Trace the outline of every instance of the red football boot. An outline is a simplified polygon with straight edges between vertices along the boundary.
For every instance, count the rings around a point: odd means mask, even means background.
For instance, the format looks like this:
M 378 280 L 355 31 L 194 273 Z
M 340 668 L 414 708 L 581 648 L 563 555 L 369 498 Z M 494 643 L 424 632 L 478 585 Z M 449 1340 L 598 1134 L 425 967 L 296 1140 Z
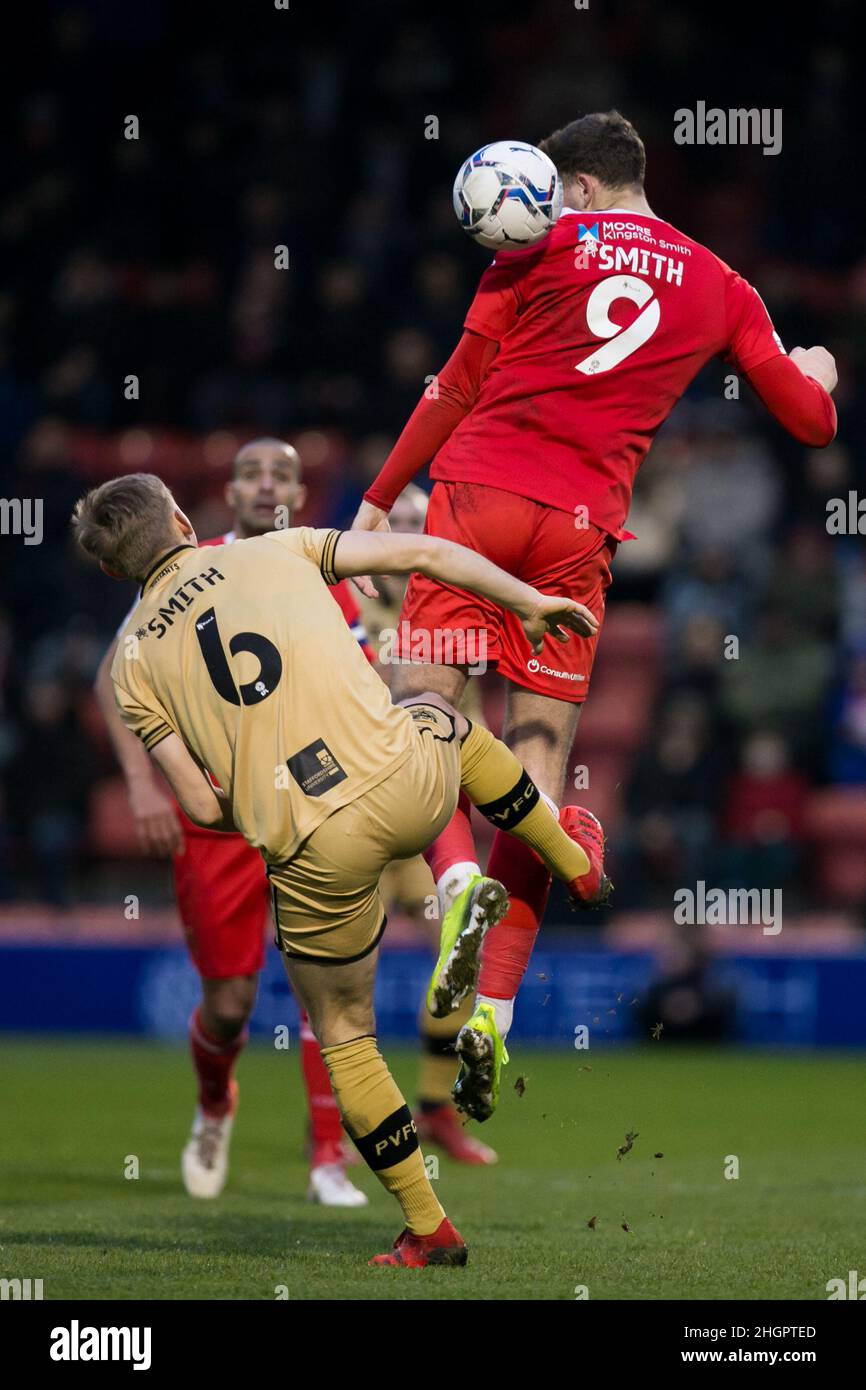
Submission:
M 605 838 L 601 824 L 591 812 L 579 806 L 569 805 L 562 808 L 559 814 L 559 821 L 565 832 L 584 850 L 591 866 L 586 873 L 577 877 L 567 885 L 572 904 L 599 908 L 606 903 L 614 885 L 604 872 L 604 856 Z
M 431 1265 L 443 1265 L 462 1266 L 467 1263 L 468 1249 L 462 1238 L 448 1219 L 444 1218 L 434 1233 L 423 1236 L 415 1235 L 405 1228 L 395 1241 L 392 1251 L 374 1257 L 368 1261 L 368 1265 L 416 1268 L 421 1268 Z
M 498 1161 L 498 1155 L 493 1149 L 467 1132 L 454 1109 L 448 1102 L 429 1110 L 421 1111 L 415 1115 L 418 1139 L 423 1149 L 430 1143 L 440 1147 L 451 1158 L 458 1162 L 471 1165 L 492 1165 Z

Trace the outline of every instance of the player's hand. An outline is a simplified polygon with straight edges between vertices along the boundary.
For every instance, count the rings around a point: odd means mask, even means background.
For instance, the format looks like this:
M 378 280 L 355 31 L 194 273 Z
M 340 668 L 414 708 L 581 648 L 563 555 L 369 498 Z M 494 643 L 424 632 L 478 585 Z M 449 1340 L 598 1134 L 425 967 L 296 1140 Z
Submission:
M 828 393 L 832 393 L 837 383 L 838 378 L 835 360 L 831 353 L 821 346 L 814 346 L 808 349 L 797 347 L 791 350 L 788 357 L 804 375 L 817 381 Z
M 160 857 L 170 857 L 183 850 L 183 835 L 172 800 L 161 791 L 151 777 L 128 783 L 129 801 L 140 845 L 144 854 Z
M 352 525 L 351 530 L 390 532 L 390 526 L 386 512 L 366 501 L 362 501 Z M 370 576 L 354 576 L 352 581 L 363 595 L 369 598 L 374 599 L 378 597 L 378 591 L 375 587 Z
M 599 627 L 598 621 L 587 607 L 575 601 L 559 596 L 539 594 L 529 614 L 520 619 L 535 656 L 541 652 L 544 638 L 549 634 L 561 642 L 568 642 L 571 632 L 583 637 L 593 637 L 597 635 Z

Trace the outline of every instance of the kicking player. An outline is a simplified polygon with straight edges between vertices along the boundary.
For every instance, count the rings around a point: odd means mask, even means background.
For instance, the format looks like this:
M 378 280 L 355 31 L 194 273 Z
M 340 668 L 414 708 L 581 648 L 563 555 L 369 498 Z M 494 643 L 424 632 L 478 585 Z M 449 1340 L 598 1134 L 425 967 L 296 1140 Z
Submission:
M 544 595 L 461 546 L 424 536 L 378 535 L 311 529 L 283 530 L 202 553 L 191 525 L 159 478 L 141 474 L 118 478 L 95 489 L 78 503 L 72 523 L 78 543 L 112 575 L 141 582 L 141 598 L 121 635 L 111 672 L 123 719 L 152 755 L 191 821 L 212 830 L 240 831 L 264 856 L 273 890 L 277 932 L 292 987 L 309 1014 L 348 1133 L 369 1166 L 401 1205 L 406 1226 L 392 1249 L 374 1263 L 415 1266 L 466 1263 L 466 1245 L 445 1216 L 426 1173 L 411 1115 L 376 1046 L 373 995 L 377 948 L 386 923 L 377 884 L 387 862 L 419 853 L 452 817 L 460 786 L 481 811 L 524 841 L 581 897 L 593 870 L 588 854 L 560 826 L 511 752 L 485 729 L 470 722 L 434 693 L 421 692 L 406 708 L 392 704 L 389 692 L 353 640 L 325 585 L 354 574 L 416 572 L 472 591 L 517 614 L 533 651 L 548 633 L 567 643 L 569 630 L 589 636 L 596 621 L 580 603 Z M 506 905 L 502 884 L 485 880 L 486 901 L 493 916 Z
M 564 593 L 588 606 L 598 621 L 596 632 L 561 649 L 549 640 L 534 654 L 515 618 L 487 601 L 423 574 L 412 576 L 400 624 L 410 632 L 410 651 L 436 628 L 485 636 L 488 661 L 507 679 L 504 738 L 553 806 L 560 802 L 582 702 L 586 700 L 613 559 L 625 528 L 634 478 L 658 429 L 705 362 L 719 354 L 745 376 L 764 405 L 797 440 L 812 447 L 825 447 L 835 435 L 835 363 L 824 347 L 796 348 L 787 356 L 758 293 L 713 253 L 653 213 L 644 193 L 645 151 L 634 127 L 616 111 L 582 116 L 541 143 L 563 179 L 566 205 L 557 224 L 536 248 L 498 254 L 481 279 L 460 343 L 439 377 L 435 400 L 424 394 L 358 512 L 354 528 L 372 531 L 386 528 L 388 510 L 415 473 L 433 457 L 428 533 L 463 543 L 534 586 Z M 483 942 L 476 1013 L 460 1034 L 493 1035 L 500 1055 L 546 903 L 551 878 L 532 852 L 497 835 L 487 869 L 510 891 L 510 911 Z M 464 804 L 427 859 L 442 892 L 463 900 L 480 874 Z M 395 699 L 430 689 L 457 705 L 467 682 L 466 666 L 420 664 L 396 667 Z M 560 812 L 563 825 L 581 824 L 603 853 L 602 828 L 577 807 Z M 488 1115 L 467 1105 L 477 1120 Z
M 181 1169 L 186 1192 L 197 1198 L 216 1198 L 222 1191 L 228 1175 L 230 1141 L 239 1095 L 234 1069 L 245 1043 L 265 954 L 266 933 L 270 915 L 270 895 L 261 857 L 240 834 L 229 836 L 195 825 L 172 799 L 141 743 L 122 723 L 110 674 L 118 642 L 113 641 L 100 666 L 95 690 L 123 775 L 142 847 L 147 854 L 171 856 L 176 898 L 189 951 L 201 981 L 202 999 L 189 1022 L 189 1044 L 199 1092 L 191 1132 L 182 1154 Z M 291 445 L 278 439 L 258 438 L 240 448 L 224 496 L 232 514 L 233 530 L 202 545 L 216 547 L 267 533 L 281 520 L 286 525 L 303 506 L 306 494 L 299 455 Z M 310 1157 L 308 1199 L 329 1206 L 363 1206 L 368 1197 L 347 1178 L 342 1126 L 327 1071 L 303 1010 L 300 1022 L 300 1059 L 308 1110 Z M 356 600 L 345 581 L 330 590 L 357 640 L 366 651 L 366 639 Z

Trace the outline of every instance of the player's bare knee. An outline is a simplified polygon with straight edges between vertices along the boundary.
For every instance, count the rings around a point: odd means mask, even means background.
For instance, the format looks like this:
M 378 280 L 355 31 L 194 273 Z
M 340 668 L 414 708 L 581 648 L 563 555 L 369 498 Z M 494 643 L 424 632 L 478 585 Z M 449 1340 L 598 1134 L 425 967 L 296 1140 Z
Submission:
M 234 1041 L 243 1032 L 248 1020 L 248 1014 L 242 1014 L 229 1009 L 222 1009 L 216 1010 L 209 1010 L 205 1018 L 206 1026 L 209 1033 L 226 1043 Z
M 435 695 L 437 700 L 456 702 L 460 700 L 467 680 L 467 667 L 416 665 L 412 663 L 396 667 L 391 685 L 392 697 L 396 703 L 401 704 L 410 699 L 415 700 Z
M 256 994 L 256 978 L 240 976 L 221 980 L 203 980 L 203 1006 L 204 1022 L 209 1031 L 224 1041 L 233 1041 L 247 1025 L 254 1006 Z

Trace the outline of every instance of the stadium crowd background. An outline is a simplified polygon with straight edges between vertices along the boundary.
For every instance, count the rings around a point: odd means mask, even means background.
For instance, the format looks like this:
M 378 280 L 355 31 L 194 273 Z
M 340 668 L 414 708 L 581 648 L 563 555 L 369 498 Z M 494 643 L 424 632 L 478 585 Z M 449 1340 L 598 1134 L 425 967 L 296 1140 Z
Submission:
M 695 4 L 591 4 L 587 11 L 546 0 L 494 9 L 392 3 L 239 15 L 172 13 L 169 6 L 55 5 L 41 35 L 39 79 L 3 90 L 6 165 L 0 209 L 0 427 L 4 496 L 44 499 L 44 539 L 39 546 L 3 537 L 0 612 L 0 897 L 64 904 L 101 895 L 109 866 L 133 852 L 116 772 L 91 699 L 94 670 L 131 598 L 79 559 L 67 540 L 68 513 L 86 485 L 128 468 L 157 471 L 172 485 L 203 536 L 226 529 L 221 489 L 235 445 L 259 433 L 285 435 L 299 446 L 312 494 L 304 522 L 345 524 L 425 385 L 451 352 L 486 256 L 458 231 L 450 189 L 459 161 L 481 143 L 509 135 L 534 141 L 582 111 L 618 107 L 634 121 L 648 145 L 648 199 L 656 212 L 715 250 L 760 288 L 786 345 L 824 343 L 838 358 L 839 437 L 828 451 L 810 453 L 788 440 L 748 396 L 733 397 L 721 363 L 703 373 L 656 442 L 640 480 L 630 524 L 640 539 L 620 546 L 601 654 L 574 761 L 589 768 L 589 791 L 572 794 L 601 812 L 613 837 L 618 907 L 669 905 L 673 885 L 694 882 L 785 888 L 789 903 L 861 909 L 866 897 L 866 571 L 862 537 L 827 534 L 827 500 L 865 491 L 863 405 L 854 392 L 866 349 L 866 269 L 850 144 L 859 102 L 847 4 L 825 3 L 822 42 L 786 29 L 777 70 L 758 68 L 725 6 L 711 16 Z M 696 104 L 782 108 L 783 151 L 773 158 L 752 147 L 683 148 L 673 143 L 674 111 Z M 124 139 L 126 115 L 139 116 L 139 139 Z M 274 269 L 277 244 L 289 247 L 289 270 Z M 139 377 L 140 399 L 125 398 L 128 375 Z M 739 659 L 723 657 L 728 636 L 739 638 Z

